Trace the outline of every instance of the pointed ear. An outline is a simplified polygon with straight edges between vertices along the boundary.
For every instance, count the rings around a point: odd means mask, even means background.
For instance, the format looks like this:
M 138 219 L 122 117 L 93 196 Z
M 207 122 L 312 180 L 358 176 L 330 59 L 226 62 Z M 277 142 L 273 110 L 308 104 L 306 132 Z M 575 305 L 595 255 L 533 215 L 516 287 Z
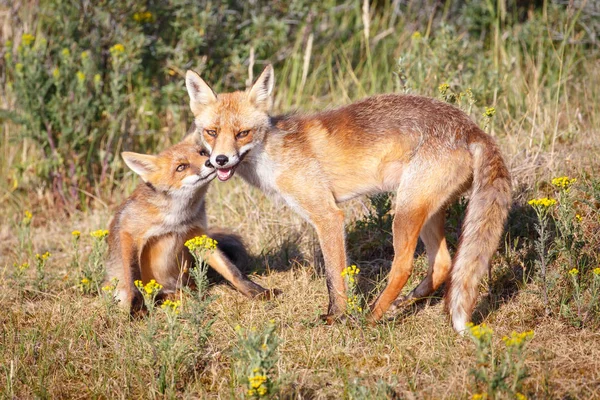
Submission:
M 197 115 L 203 107 L 217 101 L 217 97 L 215 93 L 209 85 L 195 72 L 189 69 L 186 73 L 186 86 L 190 99 L 190 106 L 194 115 Z
M 127 166 L 141 177 L 145 181 L 147 181 L 148 175 L 158 170 L 156 163 L 156 156 L 140 154 L 132 152 L 122 152 L 121 154 Z
M 251 101 L 259 108 L 267 112 L 272 108 L 272 92 L 274 87 L 275 81 L 274 73 L 272 65 L 268 64 L 256 81 L 250 90 L 249 95 Z

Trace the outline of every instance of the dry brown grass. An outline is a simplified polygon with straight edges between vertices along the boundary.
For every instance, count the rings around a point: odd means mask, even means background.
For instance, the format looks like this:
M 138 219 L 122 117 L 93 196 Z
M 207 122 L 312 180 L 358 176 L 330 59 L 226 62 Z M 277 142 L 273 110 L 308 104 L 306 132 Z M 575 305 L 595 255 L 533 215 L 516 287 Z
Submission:
M 227 184 L 214 184 L 210 192 L 209 216 L 213 225 L 226 226 L 244 234 L 258 265 L 267 269 L 251 277 L 263 286 L 282 289 L 284 294 L 270 302 L 248 300 L 223 283 L 210 288 L 210 294 L 217 298 L 209 307 L 209 313 L 217 318 L 200 364 L 180 384 L 181 397 L 231 398 L 238 391 L 233 387 L 231 350 L 236 341 L 235 325 L 262 327 L 268 319 L 275 319 L 282 342 L 278 367 L 283 398 L 337 398 L 347 396 L 349 384 L 359 377 L 361 385 L 373 387 L 379 379 L 387 382 L 401 398 L 464 398 L 475 389 L 469 371 L 475 365 L 474 350 L 471 340 L 455 335 L 440 302 L 435 299 L 415 306 L 398 317 L 369 328 L 353 321 L 326 327 L 316 322 L 323 311 L 327 300 L 325 282 L 315 265 L 318 255 L 315 237 L 308 225 L 284 206 L 264 199 L 263 195 L 238 180 Z M 71 258 L 70 233 L 74 228 L 84 232 L 84 249 L 91 244 L 85 234 L 91 230 L 107 226 L 111 210 L 101 209 L 62 221 L 44 220 L 43 212 L 36 212 L 33 240 L 36 252 L 48 250 L 53 254 L 49 266 L 51 289 L 46 293 L 31 292 L 18 299 L 9 277 L 16 241 L 7 229 L 3 229 L 1 264 L 6 266 L 1 274 L 2 333 L 0 386 L 5 388 L 4 395 L 20 398 L 39 397 L 63 398 L 116 397 L 160 397 L 148 383 L 156 380 L 156 371 L 144 357 L 138 343 L 140 332 L 146 328 L 144 320 L 130 321 L 121 314 L 108 315 L 100 297 L 83 297 L 76 289 L 68 266 Z M 495 330 L 494 342 L 500 349 L 502 336 L 512 331 L 536 330 L 526 362 L 531 376 L 525 380 L 526 393 L 535 398 L 600 398 L 600 369 L 596 368 L 600 355 L 600 335 L 593 329 L 576 329 L 560 318 L 545 316 L 538 285 L 531 282 L 517 287 L 507 300 L 495 293 L 479 302 L 493 310 L 482 319 Z M 362 205 L 357 201 L 345 207 L 350 220 L 359 215 Z M 498 280 L 507 269 L 502 257 L 498 257 L 493 280 Z M 423 260 L 419 259 L 416 274 L 424 275 Z

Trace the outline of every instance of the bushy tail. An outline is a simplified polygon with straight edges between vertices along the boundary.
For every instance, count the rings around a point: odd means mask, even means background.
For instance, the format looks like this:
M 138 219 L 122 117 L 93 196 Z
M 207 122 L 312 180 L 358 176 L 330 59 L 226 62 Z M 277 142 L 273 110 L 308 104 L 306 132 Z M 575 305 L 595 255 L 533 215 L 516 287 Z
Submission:
M 449 286 L 446 296 L 446 306 L 450 314 L 454 329 L 459 332 L 464 331 L 470 319 L 477 297 L 479 283 L 489 267 L 491 258 L 496 250 L 503 231 L 511 201 L 511 193 L 509 173 L 498 148 L 491 138 L 478 130 L 473 132 L 469 145 L 469 149 L 473 157 L 473 181 L 471 198 L 468 205 L 457 252 L 455 256 L 450 276 Z
M 248 274 L 250 267 L 250 258 L 246 248 L 240 236 L 236 234 L 223 230 L 211 230 L 208 234 L 211 238 L 217 241 L 217 248 L 224 253 L 227 258 L 244 274 Z M 224 278 L 216 272 L 212 268 L 208 270 L 208 276 L 211 282 L 217 282 Z

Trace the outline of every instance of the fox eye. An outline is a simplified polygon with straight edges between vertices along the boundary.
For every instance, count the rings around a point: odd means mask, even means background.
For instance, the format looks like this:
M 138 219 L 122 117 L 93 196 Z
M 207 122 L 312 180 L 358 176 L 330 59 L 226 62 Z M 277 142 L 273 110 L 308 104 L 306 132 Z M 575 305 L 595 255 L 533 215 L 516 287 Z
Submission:
M 217 134 L 216 130 L 213 130 L 205 129 L 206 134 L 207 134 L 212 137 L 216 137 L 217 135 Z
M 176 170 L 177 172 L 181 172 L 188 168 L 190 166 L 187 164 L 181 164 L 177 166 Z
M 202 156 L 209 156 L 208 152 L 206 150 L 202 149 L 203 150 L 200 150 L 199 154 Z
M 238 139 L 246 137 L 250 132 L 250 130 L 243 130 L 245 131 L 241 131 L 237 133 L 236 138 L 238 138 Z

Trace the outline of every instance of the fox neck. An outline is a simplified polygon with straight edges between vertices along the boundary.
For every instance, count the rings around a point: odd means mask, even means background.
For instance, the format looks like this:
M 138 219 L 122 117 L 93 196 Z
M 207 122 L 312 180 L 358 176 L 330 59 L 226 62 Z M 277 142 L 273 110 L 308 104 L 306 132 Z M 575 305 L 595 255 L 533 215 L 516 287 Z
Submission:
M 153 202 L 160 211 L 166 225 L 170 226 L 179 225 L 194 225 L 200 222 L 202 226 L 206 222 L 198 221 L 199 217 L 204 215 L 204 198 L 209 186 L 205 185 L 194 191 L 187 192 L 180 190 L 173 191 L 168 193 L 161 193 L 155 198 Z

